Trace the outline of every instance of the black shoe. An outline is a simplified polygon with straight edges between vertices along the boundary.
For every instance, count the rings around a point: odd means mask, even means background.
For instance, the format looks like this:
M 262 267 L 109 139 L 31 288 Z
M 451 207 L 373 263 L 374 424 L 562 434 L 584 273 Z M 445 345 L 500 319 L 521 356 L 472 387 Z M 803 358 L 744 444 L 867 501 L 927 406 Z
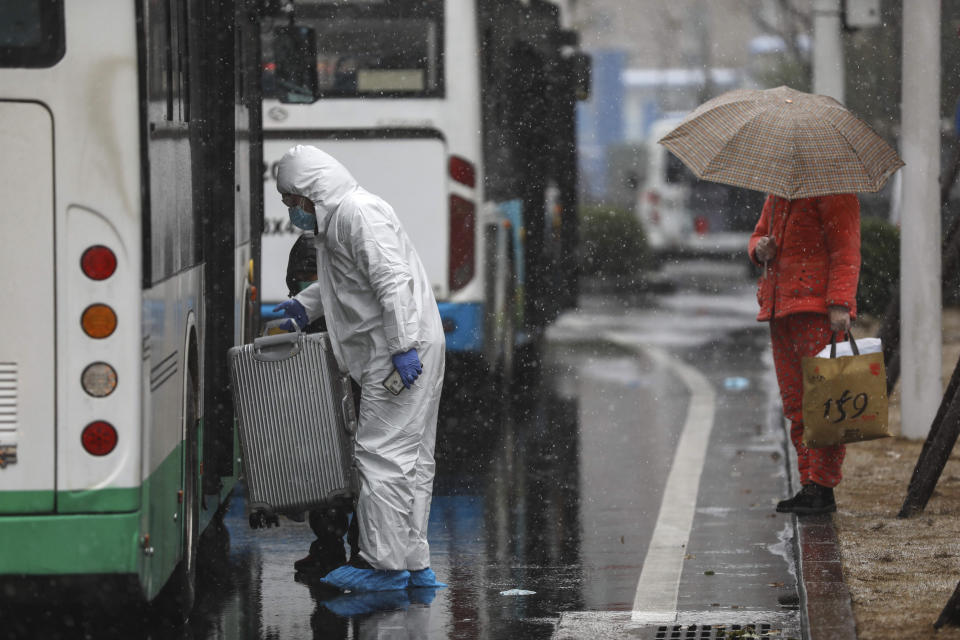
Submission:
M 798 515 L 815 515 L 832 513 L 837 511 L 833 488 L 814 484 L 810 485 L 813 489 L 809 494 L 795 504 L 792 511 Z
M 309 554 L 306 556 L 294 562 L 294 569 L 299 572 L 312 571 L 319 564 L 319 560 L 312 555 Z
M 837 510 L 832 486 L 828 487 L 815 484 L 804 485 L 803 490 L 794 498 L 792 503 L 782 509 L 778 503 L 777 511 L 794 513 L 798 515 L 815 515 L 832 513 Z
M 782 513 L 792 513 L 794 505 L 807 493 L 811 490 L 812 485 L 802 485 L 800 491 L 792 497 L 778 502 L 776 507 L 776 511 Z

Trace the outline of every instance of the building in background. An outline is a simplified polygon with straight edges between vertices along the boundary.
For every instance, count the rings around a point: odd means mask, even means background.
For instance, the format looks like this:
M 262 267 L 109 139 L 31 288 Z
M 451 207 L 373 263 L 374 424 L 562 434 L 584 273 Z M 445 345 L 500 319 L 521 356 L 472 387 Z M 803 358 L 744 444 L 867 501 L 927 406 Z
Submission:
M 642 162 L 640 150 L 654 123 L 664 118 L 688 112 L 701 103 L 732 88 L 789 85 L 802 90 L 809 88 L 809 61 L 811 0 L 726 0 L 722 3 L 703 0 L 569 0 L 569 14 L 574 28 L 581 34 L 581 47 L 593 57 L 593 99 L 580 105 L 578 121 L 582 196 L 587 201 L 605 201 L 629 207 L 638 172 L 630 167 Z

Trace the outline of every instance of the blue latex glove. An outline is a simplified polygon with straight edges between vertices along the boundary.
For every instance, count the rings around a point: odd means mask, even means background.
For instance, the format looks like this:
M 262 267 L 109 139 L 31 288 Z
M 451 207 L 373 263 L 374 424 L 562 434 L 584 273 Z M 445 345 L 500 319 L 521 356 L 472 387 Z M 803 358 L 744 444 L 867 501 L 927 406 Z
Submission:
M 415 349 L 410 349 L 408 352 L 392 355 L 392 361 L 400 376 L 405 387 L 409 389 L 420 374 L 422 370 L 422 364 Z
M 297 325 L 297 329 L 294 328 L 292 323 L 288 322 L 282 323 L 280 328 L 291 332 L 297 330 L 303 331 L 309 323 L 309 319 L 306 310 L 298 300 L 292 298 L 281 303 L 273 308 L 273 312 L 282 312 L 286 318 L 292 319 Z

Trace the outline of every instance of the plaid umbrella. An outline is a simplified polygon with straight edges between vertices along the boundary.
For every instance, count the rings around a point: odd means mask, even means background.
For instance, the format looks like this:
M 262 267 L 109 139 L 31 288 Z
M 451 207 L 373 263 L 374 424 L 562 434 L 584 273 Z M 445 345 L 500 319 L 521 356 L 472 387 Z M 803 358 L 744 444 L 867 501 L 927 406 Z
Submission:
M 782 86 L 774 89 L 730 91 L 703 104 L 683 119 L 678 126 L 659 141 L 685 163 L 698 178 L 752 189 L 791 199 L 841 193 L 877 191 L 903 163 L 894 150 L 867 125 L 831 97 L 805 93 Z

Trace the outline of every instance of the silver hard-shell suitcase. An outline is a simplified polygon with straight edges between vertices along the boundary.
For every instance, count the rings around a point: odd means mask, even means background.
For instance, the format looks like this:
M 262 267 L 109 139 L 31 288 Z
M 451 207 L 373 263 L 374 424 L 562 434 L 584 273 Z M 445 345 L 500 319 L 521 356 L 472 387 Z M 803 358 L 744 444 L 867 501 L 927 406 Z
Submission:
M 306 334 L 295 332 L 257 338 L 252 344 L 235 347 L 229 350 L 231 376 L 247 485 L 250 525 L 255 528 L 277 523 L 276 514 L 297 515 L 309 509 L 352 497 L 357 491 L 357 476 L 353 461 L 353 443 L 357 425 L 350 377 L 339 373 L 327 333 Z

